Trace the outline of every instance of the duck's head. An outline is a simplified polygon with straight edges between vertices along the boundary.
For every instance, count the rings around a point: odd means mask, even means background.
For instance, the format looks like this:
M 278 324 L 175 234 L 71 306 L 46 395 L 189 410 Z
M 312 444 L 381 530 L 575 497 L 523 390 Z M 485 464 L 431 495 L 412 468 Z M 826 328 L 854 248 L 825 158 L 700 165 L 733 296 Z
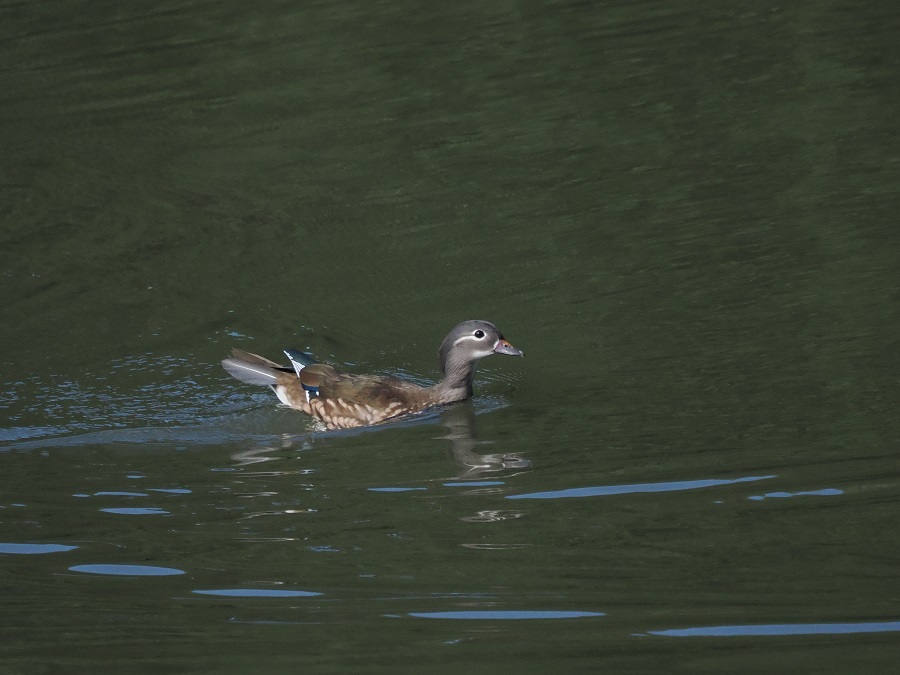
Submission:
M 515 356 L 524 356 L 522 351 L 512 346 L 503 336 L 496 326 L 489 322 L 480 320 L 468 320 L 456 325 L 444 339 L 439 350 L 439 360 L 441 372 L 447 380 L 464 384 L 471 391 L 471 380 L 476 361 L 492 354 L 501 354 Z

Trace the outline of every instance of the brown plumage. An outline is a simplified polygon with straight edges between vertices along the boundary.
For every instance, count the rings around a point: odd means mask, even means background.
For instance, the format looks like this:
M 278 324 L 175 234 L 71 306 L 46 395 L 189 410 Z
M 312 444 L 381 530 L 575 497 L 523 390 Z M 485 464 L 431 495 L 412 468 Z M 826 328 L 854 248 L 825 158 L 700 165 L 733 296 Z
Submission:
M 433 386 L 425 387 L 391 376 L 357 375 L 342 373 L 329 365 L 315 362 L 306 354 L 291 350 L 285 350 L 294 368 L 284 367 L 261 356 L 234 349 L 231 357 L 222 361 L 222 365 L 232 376 L 246 383 L 271 386 L 282 403 L 316 418 L 330 429 L 351 428 L 378 424 L 403 415 L 415 414 L 434 406 L 465 400 L 472 395 L 472 381 L 477 360 L 491 354 L 524 355 L 506 341 L 494 325 L 485 321 L 470 320 L 458 324 L 442 342 L 439 352 L 442 380 Z

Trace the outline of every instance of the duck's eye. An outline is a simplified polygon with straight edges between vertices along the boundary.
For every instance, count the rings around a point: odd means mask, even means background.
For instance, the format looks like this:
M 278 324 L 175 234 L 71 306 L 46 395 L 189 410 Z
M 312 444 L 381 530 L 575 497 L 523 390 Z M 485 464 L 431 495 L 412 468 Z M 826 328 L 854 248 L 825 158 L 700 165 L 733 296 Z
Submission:
M 482 330 L 479 329 L 474 332 L 474 337 L 478 338 L 479 339 L 483 338 L 485 334 Z

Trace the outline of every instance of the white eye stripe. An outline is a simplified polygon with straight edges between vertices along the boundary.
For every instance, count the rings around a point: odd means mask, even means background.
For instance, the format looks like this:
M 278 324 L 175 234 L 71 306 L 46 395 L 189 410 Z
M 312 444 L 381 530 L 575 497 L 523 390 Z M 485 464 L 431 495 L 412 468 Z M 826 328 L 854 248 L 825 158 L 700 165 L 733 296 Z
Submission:
M 482 336 L 481 338 L 478 338 L 473 335 L 465 335 L 455 340 L 454 345 L 460 344 L 464 341 L 470 341 L 480 343 L 484 341 L 486 336 Z

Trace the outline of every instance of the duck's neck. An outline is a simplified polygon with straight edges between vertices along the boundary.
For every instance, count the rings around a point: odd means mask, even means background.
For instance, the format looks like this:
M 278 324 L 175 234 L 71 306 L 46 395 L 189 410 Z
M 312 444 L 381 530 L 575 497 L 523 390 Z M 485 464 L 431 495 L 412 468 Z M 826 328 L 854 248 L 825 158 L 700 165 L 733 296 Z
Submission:
M 444 376 L 442 380 L 432 388 L 435 395 L 441 403 L 449 403 L 464 400 L 470 398 L 473 392 L 473 381 L 475 369 L 475 363 L 468 361 L 459 361 L 451 359 L 442 366 Z

